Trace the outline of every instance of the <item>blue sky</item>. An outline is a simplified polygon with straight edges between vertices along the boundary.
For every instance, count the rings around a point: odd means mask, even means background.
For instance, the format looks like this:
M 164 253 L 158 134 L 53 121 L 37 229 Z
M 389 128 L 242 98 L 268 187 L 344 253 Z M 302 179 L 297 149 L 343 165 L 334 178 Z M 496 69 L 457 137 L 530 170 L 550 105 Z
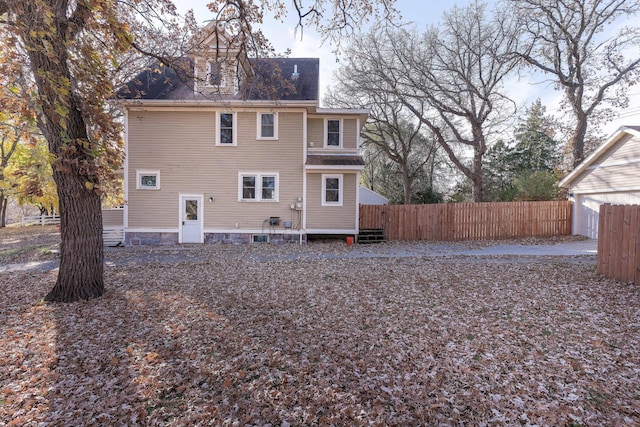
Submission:
M 284 23 L 267 19 L 260 27 L 275 48 L 277 52 L 283 52 L 287 49 L 292 49 L 291 57 L 311 57 L 320 58 L 320 77 L 321 99 L 327 87 L 331 84 L 333 73 L 338 70 L 340 64 L 336 56 L 333 52 L 333 46 L 328 44 L 322 45 L 320 36 L 311 28 L 305 28 L 303 38 L 294 32 L 296 21 L 290 16 Z M 468 4 L 466 0 L 456 2 L 448 0 L 396 0 L 396 6 L 405 21 L 412 21 L 420 29 L 439 21 L 444 11 L 448 10 L 456 4 L 461 5 Z M 547 107 L 548 112 L 554 112 L 562 95 L 558 92 L 553 91 L 550 84 L 534 84 L 526 79 L 514 80 L 509 85 L 516 102 L 520 105 L 530 105 L 538 96 Z M 613 121 L 605 127 L 605 133 L 609 135 L 619 127 L 623 125 L 640 125 L 640 87 L 630 87 L 631 104 L 628 110 L 622 113 L 620 118 Z M 202 23 L 212 18 L 212 13 L 206 8 L 207 0 L 175 0 L 179 13 L 185 13 L 188 9 L 193 9 L 197 20 Z M 490 0 L 486 3 L 493 4 L 495 0 Z

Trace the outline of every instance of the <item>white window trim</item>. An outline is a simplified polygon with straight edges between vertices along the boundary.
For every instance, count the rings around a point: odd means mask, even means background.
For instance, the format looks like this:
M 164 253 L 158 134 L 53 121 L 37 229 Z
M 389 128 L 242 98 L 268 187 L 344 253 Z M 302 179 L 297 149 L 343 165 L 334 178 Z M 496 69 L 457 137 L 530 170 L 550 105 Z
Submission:
M 226 83 L 225 80 L 225 63 L 221 62 L 217 63 L 213 61 L 206 61 L 206 65 L 205 84 L 208 87 L 215 87 L 224 88 Z M 210 83 L 210 75 L 212 71 L 212 67 L 214 63 L 219 64 L 220 66 L 220 84 L 214 85 Z
M 145 190 L 160 190 L 160 170 L 136 170 L 136 189 Z M 152 187 L 142 185 L 141 180 L 142 176 L 151 176 L 156 175 L 156 186 Z
M 238 202 L 261 202 L 270 203 L 279 201 L 279 172 L 238 172 Z M 253 175 L 256 179 L 256 186 L 255 190 L 256 194 L 256 199 L 243 199 L 243 177 L 247 177 Z M 274 199 L 262 199 L 262 177 L 275 177 L 275 192 Z
M 344 174 L 322 174 L 322 182 L 321 205 L 324 206 L 343 206 L 344 181 Z M 339 195 L 338 193 L 339 198 L 338 202 L 328 202 L 326 199 L 326 179 L 330 178 L 339 178 Z
M 343 147 L 343 119 L 331 118 L 325 118 L 324 123 L 324 145 L 323 143 L 324 148 L 335 148 L 335 149 Z M 339 146 L 328 146 L 328 121 L 339 121 Z
M 257 118 L 256 125 L 257 123 L 256 140 L 278 140 L 278 112 L 257 112 Z M 262 128 L 262 124 L 261 117 L 266 114 L 272 114 L 274 117 L 274 137 L 263 137 L 261 134 Z
M 216 111 L 216 127 L 215 125 L 216 133 L 216 146 L 237 146 L 237 113 L 230 111 Z M 232 123 L 233 142 L 231 144 L 227 143 L 221 143 L 220 133 L 221 131 L 221 114 L 232 114 L 233 125 Z

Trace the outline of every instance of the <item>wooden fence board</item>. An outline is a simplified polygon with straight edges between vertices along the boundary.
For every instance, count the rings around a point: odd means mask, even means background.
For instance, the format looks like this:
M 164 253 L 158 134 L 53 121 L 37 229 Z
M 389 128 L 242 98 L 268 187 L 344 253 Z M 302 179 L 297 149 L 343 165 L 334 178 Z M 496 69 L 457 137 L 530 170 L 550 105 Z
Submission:
M 361 205 L 360 210 L 360 228 L 384 228 L 386 240 L 431 240 L 450 241 L 500 239 L 524 237 L 539 237 L 571 234 L 571 203 L 567 201 L 547 202 L 464 203 L 421 205 Z
M 597 273 L 622 281 L 640 283 L 640 205 L 615 205 L 605 204 L 600 207 L 600 214 L 598 227 L 598 252 Z

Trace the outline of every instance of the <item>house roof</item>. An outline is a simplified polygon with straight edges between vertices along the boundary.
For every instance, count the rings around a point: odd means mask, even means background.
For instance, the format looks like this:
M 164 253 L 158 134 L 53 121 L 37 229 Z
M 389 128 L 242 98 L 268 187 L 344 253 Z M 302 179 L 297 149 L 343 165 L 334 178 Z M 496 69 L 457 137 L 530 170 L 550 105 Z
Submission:
M 640 126 L 623 126 L 614 132 L 612 136 L 599 146 L 594 152 L 581 162 L 578 166 L 559 182 L 558 186 L 565 188 L 569 188 L 573 182 L 585 171 L 612 148 L 621 139 L 629 135 L 640 137 Z
M 366 187 L 361 186 L 360 185 L 358 189 L 359 193 L 359 203 L 365 205 L 384 205 L 389 203 L 389 200 L 385 197 L 374 191 Z
M 141 72 L 116 93 L 116 98 L 128 100 L 189 100 L 193 101 L 206 100 L 210 97 L 194 91 L 193 62 L 187 59 L 180 59 L 172 66 L 156 63 Z M 255 63 L 256 77 L 267 83 L 269 79 L 274 79 L 273 72 L 279 69 L 284 81 L 290 83 L 296 90 L 275 94 L 277 100 L 317 101 L 319 92 L 319 58 L 266 58 L 264 59 L 254 59 L 250 62 Z M 249 100 L 269 100 L 273 95 L 266 95 L 264 91 L 248 89 L 245 94 L 245 98 Z
M 309 154 L 307 158 L 306 166 L 363 166 L 365 165 L 364 161 L 362 157 L 358 155 L 325 155 Z

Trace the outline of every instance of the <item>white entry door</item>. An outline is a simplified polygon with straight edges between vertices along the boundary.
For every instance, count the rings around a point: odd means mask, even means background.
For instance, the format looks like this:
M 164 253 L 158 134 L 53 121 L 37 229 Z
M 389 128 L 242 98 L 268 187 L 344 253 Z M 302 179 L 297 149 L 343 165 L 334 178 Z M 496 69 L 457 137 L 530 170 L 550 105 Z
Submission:
M 202 218 L 202 208 L 203 200 L 202 196 L 180 196 L 181 214 L 180 216 L 181 226 L 181 243 L 203 243 Z

